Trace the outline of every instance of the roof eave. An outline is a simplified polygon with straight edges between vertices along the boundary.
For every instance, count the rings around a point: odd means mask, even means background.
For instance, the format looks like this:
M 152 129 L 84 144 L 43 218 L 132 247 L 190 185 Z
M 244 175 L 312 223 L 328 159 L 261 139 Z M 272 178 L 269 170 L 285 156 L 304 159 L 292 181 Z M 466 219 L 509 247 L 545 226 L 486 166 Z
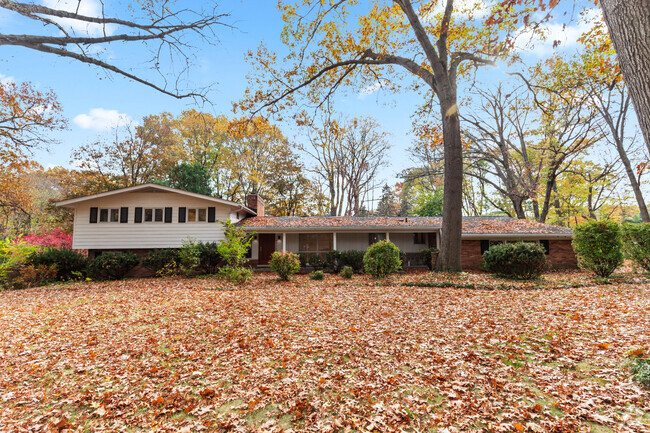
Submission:
M 169 192 L 176 193 L 210 201 L 226 205 L 239 210 L 243 210 L 256 217 L 256 212 L 249 208 L 238 203 L 202 194 L 185 191 L 179 189 L 151 183 L 148 183 L 95 194 L 55 202 L 54 205 L 59 207 L 74 208 L 77 203 L 101 198 L 123 193 L 136 192 L 141 189 L 152 188 L 158 189 L 164 192 Z

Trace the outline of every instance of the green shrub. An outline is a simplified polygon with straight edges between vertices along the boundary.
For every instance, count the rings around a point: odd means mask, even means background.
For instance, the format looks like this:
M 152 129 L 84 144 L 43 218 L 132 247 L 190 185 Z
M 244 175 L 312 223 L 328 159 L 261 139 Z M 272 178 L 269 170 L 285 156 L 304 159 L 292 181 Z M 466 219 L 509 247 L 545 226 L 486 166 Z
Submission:
M 222 264 L 223 260 L 219 251 L 219 245 L 215 242 L 199 242 L 197 246 L 199 254 L 199 261 L 198 268 L 202 273 L 209 274 L 213 274 L 217 273 L 219 266 Z
M 647 272 L 650 272 L 650 223 L 632 224 L 626 223 L 621 226 L 621 230 L 624 252 L 626 257 L 633 261 Z
M 325 263 L 325 268 L 330 269 L 337 274 L 341 270 L 342 266 L 341 256 L 341 252 L 336 250 L 326 252 Z
M 280 280 L 285 281 L 289 281 L 292 276 L 300 271 L 301 265 L 298 255 L 290 252 L 274 252 L 271 257 L 270 264 L 270 269 L 277 274 Z
M 434 255 L 437 256 L 439 252 L 439 250 L 438 249 L 434 247 L 430 247 L 423 250 L 422 250 L 421 254 L 421 258 L 423 262 L 430 270 L 434 270 L 434 264 L 432 263 L 432 259 Z
M 325 275 L 323 271 L 321 270 L 317 270 L 309 274 L 309 278 L 312 280 L 323 280 Z
M 364 252 L 356 250 L 349 250 L 347 251 L 341 252 L 341 266 L 350 266 L 355 273 L 362 273 L 364 268 Z
M 634 357 L 631 362 L 630 368 L 633 375 L 634 380 L 650 388 L 650 359 L 638 357 Z
M 401 269 L 401 265 L 400 250 L 392 243 L 390 241 L 382 240 L 371 245 L 366 252 L 363 258 L 365 272 L 377 278 L 385 277 Z
M 134 254 L 129 252 L 106 252 L 92 259 L 88 267 L 89 274 L 95 279 L 100 279 L 117 280 L 121 279 L 140 262 L 139 258 Z
M 178 258 L 179 272 L 188 277 L 194 275 L 200 263 L 200 250 L 197 242 L 193 238 L 189 238 L 182 242 L 182 246 L 178 252 Z
M 219 268 L 218 273 L 230 281 L 236 284 L 243 284 L 248 281 L 251 277 L 253 272 L 250 268 L 244 267 L 232 267 L 227 265 Z
M 239 284 L 245 283 L 252 275 L 252 270 L 246 266 L 247 262 L 246 255 L 250 248 L 253 236 L 247 233 L 241 226 L 237 226 L 228 219 L 222 225 L 224 229 L 224 233 L 225 239 L 219 243 L 217 250 L 225 265 L 219 269 L 218 273 L 233 282 Z
M 8 239 L 0 241 L 0 288 L 13 288 L 13 279 L 18 276 L 20 271 L 27 263 L 30 256 L 39 251 L 42 247 L 25 243 L 25 242 Z
M 322 269 L 325 265 L 325 261 L 320 255 L 316 254 L 312 254 L 308 256 L 307 261 L 308 266 L 311 266 L 314 270 L 318 270 Z
M 57 278 L 61 281 L 67 281 L 77 279 L 75 273 L 85 274 L 89 262 L 85 256 L 70 249 L 64 249 L 49 248 L 34 253 L 28 258 L 28 263 L 37 266 L 55 267 L 57 272 Z
M 176 267 L 178 263 L 178 250 L 174 249 L 157 249 L 149 252 L 142 260 L 141 264 L 155 275 L 161 277 L 170 266 Z
M 344 266 L 340 272 L 339 274 L 342 278 L 347 279 L 351 279 L 354 273 L 354 271 L 352 267 L 348 266 Z
M 544 249 L 539 243 L 525 242 L 513 243 L 495 245 L 491 247 L 483 254 L 484 268 L 488 272 L 507 277 L 525 280 L 535 279 L 539 277 L 546 268 L 546 258 Z
M 620 229 L 619 225 L 610 221 L 604 220 L 602 221 L 589 221 L 579 225 L 574 228 L 574 232 L 573 247 L 578 257 L 580 266 L 584 268 L 592 271 L 597 275 L 603 277 L 608 277 L 622 264 L 623 260 L 622 245 Z

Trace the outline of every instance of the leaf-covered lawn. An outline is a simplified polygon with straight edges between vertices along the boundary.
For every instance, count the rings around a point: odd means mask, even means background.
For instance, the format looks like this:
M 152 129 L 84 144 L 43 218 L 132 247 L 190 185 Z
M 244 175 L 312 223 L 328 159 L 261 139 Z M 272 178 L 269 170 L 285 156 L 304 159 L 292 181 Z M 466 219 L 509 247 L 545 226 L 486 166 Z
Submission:
M 591 283 L 586 274 L 551 275 L 543 288 L 509 290 L 403 287 L 400 283 L 417 280 L 503 282 L 480 275 L 448 276 L 423 273 L 397 277 L 384 286 L 357 275 L 351 282 L 329 274 L 324 281 L 310 281 L 304 274 L 285 284 L 277 283 L 271 275 L 258 275 L 243 289 L 212 279 L 172 280 L 136 280 L 107 283 L 83 283 L 0 293 L 0 431 L 225 431 L 469 431 L 636 431 L 650 431 L 650 390 L 633 383 L 626 363 L 628 350 L 650 347 L 650 285 L 633 281 L 575 288 L 555 288 Z

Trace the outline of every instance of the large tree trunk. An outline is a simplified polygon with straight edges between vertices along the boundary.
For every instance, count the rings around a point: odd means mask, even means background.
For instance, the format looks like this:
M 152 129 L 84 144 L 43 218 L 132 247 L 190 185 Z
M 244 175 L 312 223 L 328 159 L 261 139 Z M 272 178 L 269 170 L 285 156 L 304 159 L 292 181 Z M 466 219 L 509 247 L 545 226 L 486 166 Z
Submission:
M 523 201 L 521 197 L 513 196 L 512 195 L 509 197 L 513 205 L 517 218 L 518 219 L 526 219 L 526 215 L 523 206 Z
M 600 2 L 607 25 L 618 57 L 622 73 L 629 90 L 646 144 L 650 152 L 650 21 L 650 0 L 601 0 Z
M 622 143 L 616 137 L 615 139 L 618 153 L 627 175 L 638 205 L 641 219 L 645 222 L 650 222 L 650 216 L 638 181 L 637 180 L 635 172 L 625 150 Z
M 462 200 L 463 168 L 462 145 L 458 109 L 455 92 L 446 88 L 447 92 L 439 92 L 440 104 L 443 122 L 444 160 L 444 186 L 443 209 L 443 222 L 442 227 L 440 257 L 438 261 L 438 269 L 442 271 L 461 271 Z

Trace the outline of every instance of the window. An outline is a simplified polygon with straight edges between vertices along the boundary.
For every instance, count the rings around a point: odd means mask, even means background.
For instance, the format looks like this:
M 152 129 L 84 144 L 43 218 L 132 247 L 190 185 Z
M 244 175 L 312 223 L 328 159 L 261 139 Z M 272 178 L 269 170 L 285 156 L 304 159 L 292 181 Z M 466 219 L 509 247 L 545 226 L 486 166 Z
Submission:
M 207 220 L 207 209 L 205 208 L 188 208 L 187 211 L 187 222 L 206 222 Z
M 119 219 L 120 213 L 120 209 L 104 209 L 104 208 L 99 210 L 99 222 L 119 222 L 120 218 Z
M 163 220 L 163 209 L 161 208 L 145 208 L 144 211 L 144 222 L 162 222 Z
M 414 244 L 425 244 L 426 242 L 426 233 L 414 233 Z
M 308 255 L 315 254 L 324 258 L 326 253 L 327 252 L 333 250 L 333 235 L 329 233 L 299 234 L 299 253 Z
M 369 233 L 369 245 L 371 245 L 377 242 L 382 240 L 386 240 L 386 233 Z

